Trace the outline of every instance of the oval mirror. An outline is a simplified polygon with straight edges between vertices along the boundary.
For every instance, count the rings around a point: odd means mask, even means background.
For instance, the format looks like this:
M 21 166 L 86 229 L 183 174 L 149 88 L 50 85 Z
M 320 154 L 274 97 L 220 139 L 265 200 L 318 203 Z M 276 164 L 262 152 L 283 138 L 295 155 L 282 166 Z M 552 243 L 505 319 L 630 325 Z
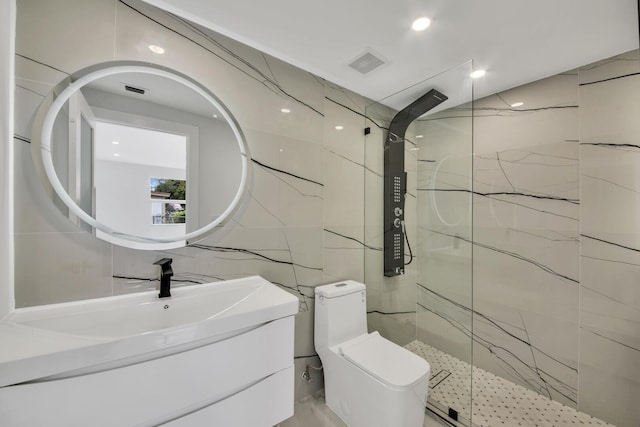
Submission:
M 104 64 L 76 73 L 56 87 L 50 97 L 42 123 L 39 150 L 44 172 L 55 194 L 54 202 L 66 216 L 101 239 L 123 246 L 139 249 L 168 249 L 182 246 L 201 237 L 223 222 L 238 206 L 247 183 L 248 153 L 243 134 L 230 112 L 207 88 L 180 73 L 146 64 L 120 62 L 116 64 Z

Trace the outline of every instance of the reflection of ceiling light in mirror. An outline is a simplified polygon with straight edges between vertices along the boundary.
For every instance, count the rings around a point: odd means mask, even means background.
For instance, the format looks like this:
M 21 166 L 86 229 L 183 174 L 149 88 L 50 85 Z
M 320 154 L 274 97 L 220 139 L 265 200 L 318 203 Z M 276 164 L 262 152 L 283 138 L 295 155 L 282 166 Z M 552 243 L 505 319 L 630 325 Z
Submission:
M 419 139 L 424 137 L 422 136 L 424 135 L 416 135 L 415 139 L 416 138 Z
M 478 78 L 483 77 L 486 73 L 486 71 L 484 70 L 475 70 L 477 71 L 473 71 L 470 75 L 470 77 L 475 79 Z
M 117 145 L 119 144 L 119 141 L 112 141 L 112 144 Z
M 341 130 L 345 128 L 341 125 L 336 125 L 335 128 L 337 130 Z
M 422 31 L 429 27 L 431 22 L 429 18 L 425 17 L 422 17 L 415 20 L 412 25 L 412 29 L 415 31 Z
M 152 44 L 150 45 L 149 46 L 149 51 L 150 49 L 153 53 L 160 54 L 164 54 L 165 50 L 161 47 L 157 45 Z
M 281 111 L 283 113 L 290 113 L 291 110 L 287 108 L 282 108 Z
M 524 105 L 524 103 L 522 102 L 516 102 L 512 104 L 511 103 L 511 107 L 515 108 Z

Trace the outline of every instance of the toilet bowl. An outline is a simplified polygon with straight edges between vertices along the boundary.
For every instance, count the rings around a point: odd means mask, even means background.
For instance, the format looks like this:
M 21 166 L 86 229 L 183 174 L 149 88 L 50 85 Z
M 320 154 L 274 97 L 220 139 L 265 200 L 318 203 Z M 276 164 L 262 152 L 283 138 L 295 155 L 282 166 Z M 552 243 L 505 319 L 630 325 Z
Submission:
M 366 289 L 364 284 L 349 280 L 315 288 L 315 327 L 314 332 L 315 348 L 323 364 L 326 403 L 345 423 L 352 427 L 419 427 L 423 425 L 430 369 L 428 362 L 407 350 L 387 340 L 377 332 L 367 333 L 366 306 Z

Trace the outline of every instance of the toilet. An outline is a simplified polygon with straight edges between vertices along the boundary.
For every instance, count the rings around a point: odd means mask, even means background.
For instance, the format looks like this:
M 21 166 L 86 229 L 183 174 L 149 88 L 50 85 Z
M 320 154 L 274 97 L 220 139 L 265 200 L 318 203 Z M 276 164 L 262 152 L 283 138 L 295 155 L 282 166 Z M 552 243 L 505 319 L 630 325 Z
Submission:
M 366 288 L 364 284 L 349 280 L 341 282 L 315 287 L 315 327 L 314 332 L 315 348 L 322 362 L 324 373 L 326 403 L 349 427 L 423 427 L 425 408 L 430 371 L 430 366 L 427 361 L 384 338 L 377 332 L 367 333 L 366 304 Z

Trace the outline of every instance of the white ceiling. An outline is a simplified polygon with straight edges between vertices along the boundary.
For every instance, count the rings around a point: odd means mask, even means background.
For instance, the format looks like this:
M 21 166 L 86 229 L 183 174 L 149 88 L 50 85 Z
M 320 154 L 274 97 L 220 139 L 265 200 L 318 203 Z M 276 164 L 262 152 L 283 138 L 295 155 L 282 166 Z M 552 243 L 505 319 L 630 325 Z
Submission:
M 95 127 L 95 159 L 116 162 L 149 165 L 160 168 L 169 168 L 186 170 L 186 147 L 187 143 L 185 135 L 177 135 L 164 132 L 130 126 L 111 123 L 101 121 L 97 121 Z
M 433 76 L 472 60 L 474 69 L 487 69 L 486 76 L 474 81 L 474 98 L 479 98 L 624 52 L 638 47 L 637 0 L 328 0 L 316 1 L 294 0 L 256 0 L 252 2 L 225 0 L 144 0 L 150 3 L 265 52 L 360 94 L 398 109 L 424 93 L 424 87 L 417 84 Z M 366 50 L 372 50 L 389 63 L 364 76 L 346 65 Z M 433 22 L 428 29 L 419 33 L 410 30 L 412 20 L 427 15 Z M 442 79 L 439 89 L 447 94 L 460 92 L 455 79 Z M 400 97 L 391 95 L 415 85 Z
M 99 90 L 117 95 L 128 97 L 139 101 L 152 103 L 195 114 L 209 118 L 216 116 L 222 117 L 221 113 L 205 98 L 191 89 L 179 82 L 166 77 L 146 73 L 129 72 L 125 73 L 119 73 L 97 79 L 86 85 L 87 88 Z M 144 94 L 133 93 L 124 89 L 126 85 L 146 90 Z

